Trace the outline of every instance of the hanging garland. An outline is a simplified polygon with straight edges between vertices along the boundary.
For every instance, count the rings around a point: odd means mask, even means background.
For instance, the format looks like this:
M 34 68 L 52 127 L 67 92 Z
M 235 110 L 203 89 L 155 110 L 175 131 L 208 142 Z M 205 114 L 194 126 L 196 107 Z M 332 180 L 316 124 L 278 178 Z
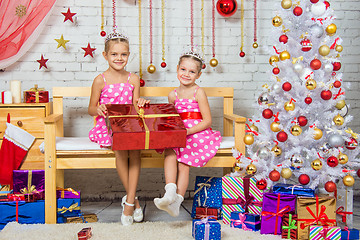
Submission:
M 244 2 L 245 1 L 241 0 L 241 42 L 240 53 L 240 57 L 245 57 L 245 52 L 243 51 L 244 41 Z
M 106 32 L 104 30 L 104 0 L 101 0 L 101 30 L 100 34 L 103 38 L 104 37 L 106 36 Z
M 204 34 L 204 0 L 201 0 L 201 50 L 203 54 L 205 53 L 204 46 L 204 37 L 205 39 Z M 204 69 L 206 68 L 206 64 L 204 63 L 202 67 Z
M 257 37 L 257 0 L 254 0 L 254 40 L 253 47 L 254 49 L 258 48 Z
M 212 67 L 216 67 L 218 65 L 218 61 L 215 57 L 215 0 L 212 0 L 212 57 L 213 57 L 210 61 L 210 66 Z
M 191 50 L 193 50 L 194 42 L 193 44 L 194 34 L 194 28 L 193 30 L 194 26 L 193 7 L 193 0 L 191 0 L 190 2 L 190 6 L 191 12 L 190 10 L 191 15 L 190 19 L 191 31 L 190 38 L 191 46 Z
M 114 0 L 112 0 L 112 5 L 113 21 L 113 32 L 116 32 L 116 27 L 117 29 L 116 22 L 116 1 Z
M 151 74 L 155 72 L 156 70 L 156 68 L 153 64 L 153 44 L 152 23 L 152 0 L 149 0 L 149 12 L 150 19 L 149 23 L 150 27 L 150 37 L 150 64 L 147 69 L 147 71 Z
M 145 81 L 142 79 L 143 75 L 142 64 L 142 29 L 141 25 L 142 23 L 141 21 L 142 17 L 141 4 L 141 0 L 138 0 L 138 14 L 139 32 L 139 71 L 140 81 L 140 85 L 142 88 L 145 84 Z
M 165 10 L 164 12 L 165 8 L 165 0 L 162 0 L 161 11 L 162 28 L 162 60 L 161 67 L 164 68 L 166 67 L 165 56 Z

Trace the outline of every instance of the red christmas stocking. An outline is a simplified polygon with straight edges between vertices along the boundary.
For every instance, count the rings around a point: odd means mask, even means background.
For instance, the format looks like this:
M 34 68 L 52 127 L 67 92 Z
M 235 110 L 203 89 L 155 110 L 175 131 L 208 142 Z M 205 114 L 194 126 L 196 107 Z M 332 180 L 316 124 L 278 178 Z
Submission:
M 9 123 L 6 123 L 7 127 L 3 139 L 0 152 L 0 184 L 4 185 L 9 183 L 12 187 L 12 180 L 13 170 L 17 170 L 20 166 L 26 155 L 29 149 L 33 143 L 36 138 L 30 134 L 22 129 L 13 125 Z

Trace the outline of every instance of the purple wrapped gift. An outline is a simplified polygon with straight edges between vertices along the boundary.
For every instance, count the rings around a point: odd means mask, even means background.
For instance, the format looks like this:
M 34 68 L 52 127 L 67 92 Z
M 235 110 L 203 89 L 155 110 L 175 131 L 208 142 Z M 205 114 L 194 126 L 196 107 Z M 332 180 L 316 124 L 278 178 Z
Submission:
M 58 187 L 57 186 L 56 193 L 57 198 L 66 198 L 64 199 L 73 198 L 80 198 L 80 191 L 76 191 L 71 188 L 64 188 L 66 189 Z
M 282 216 L 286 213 L 295 213 L 296 195 L 286 195 L 278 193 L 279 194 L 271 193 L 264 193 L 263 198 L 263 203 L 261 225 L 260 234 L 268 234 L 281 235 L 282 229 L 281 231 Z
M 45 180 L 45 171 L 43 170 L 13 170 L 13 192 L 16 193 L 21 193 L 26 194 L 31 193 L 35 191 L 38 191 L 45 190 L 44 186 Z

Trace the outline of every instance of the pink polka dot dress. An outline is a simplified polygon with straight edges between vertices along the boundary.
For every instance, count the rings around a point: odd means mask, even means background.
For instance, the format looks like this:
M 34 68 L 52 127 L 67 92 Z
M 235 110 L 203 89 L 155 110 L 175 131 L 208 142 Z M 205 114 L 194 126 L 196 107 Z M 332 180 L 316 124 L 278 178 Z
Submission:
M 102 89 L 100 97 L 99 104 L 132 104 L 133 100 L 133 92 L 134 86 L 129 83 L 131 74 L 130 72 L 126 83 L 119 83 L 107 85 L 105 78 L 103 74 L 101 74 L 104 80 L 105 84 L 104 88 Z M 90 140 L 97 143 L 102 147 L 109 147 L 112 145 L 111 136 L 108 131 L 105 120 L 105 118 L 101 116 L 96 116 L 96 124 L 94 128 L 90 130 L 89 135 Z
M 187 165 L 195 167 L 202 167 L 213 157 L 214 157 L 220 145 L 222 137 L 219 131 L 214 131 L 210 128 L 201 131 L 187 136 L 186 140 L 187 140 L 185 148 L 174 148 L 178 161 Z M 183 113 L 191 112 L 200 113 L 198 102 L 195 101 L 195 97 L 197 88 L 194 95 L 194 99 L 178 99 L 177 93 L 175 89 L 176 99 L 174 103 L 176 108 L 180 115 Z M 186 128 L 190 128 L 196 125 L 202 121 L 202 119 L 183 119 L 184 124 Z

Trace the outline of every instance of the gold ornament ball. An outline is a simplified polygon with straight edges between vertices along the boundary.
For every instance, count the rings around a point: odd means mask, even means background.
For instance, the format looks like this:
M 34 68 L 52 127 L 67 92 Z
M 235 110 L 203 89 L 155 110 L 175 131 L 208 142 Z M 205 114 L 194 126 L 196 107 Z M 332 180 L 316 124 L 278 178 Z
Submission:
M 212 67 L 216 67 L 218 64 L 218 60 L 214 58 L 210 60 L 210 66 Z
M 277 145 L 275 145 L 271 150 L 275 155 L 276 156 L 280 156 L 282 153 L 282 149 Z
M 335 50 L 338 52 L 342 52 L 343 50 L 343 46 L 341 45 L 336 45 Z
M 289 59 L 290 59 L 290 55 L 288 51 L 284 50 L 286 51 L 281 52 L 280 55 L 280 60 L 283 61 Z
M 256 127 L 253 123 L 250 127 L 251 130 L 257 132 L 259 131 L 257 125 Z
M 335 124 L 335 125 L 340 126 L 344 123 L 344 118 L 339 114 L 337 115 L 333 118 L 333 120 Z
M 246 168 L 246 173 L 251 175 L 256 173 L 257 171 L 257 169 L 255 165 L 253 164 L 249 164 Z
M 345 100 L 341 100 L 337 102 L 335 106 L 336 108 L 340 110 L 346 105 Z
M 342 164 L 346 164 L 348 161 L 348 156 L 346 154 L 340 153 L 338 156 L 339 163 Z
M 279 132 L 281 130 L 279 126 L 280 126 L 280 123 L 278 122 L 275 122 L 271 123 L 270 127 L 273 132 Z
M 246 145 L 250 145 L 254 143 L 254 139 L 253 135 L 249 134 L 246 134 L 244 138 L 244 142 Z
M 344 185 L 349 187 L 353 186 L 355 182 L 354 178 L 350 175 L 348 175 L 344 177 L 343 180 Z
M 306 88 L 309 90 L 314 90 L 316 88 L 317 84 L 315 80 L 314 79 L 310 79 L 306 81 Z
M 330 52 L 330 48 L 326 45 L 322 45 L 321 47 L 320 45 L 319 51 L 318 49 L 319 54 L 323 56 L 327 56 Z
M 272 20 L 272 22 L 273 26 L 278 27 L 282 25 L 282 18 L 278 16 L 275 16 Z
M 287 111 L 293 111 L 295 108 L 295 104 L 293 102 L 289 103 L 291 102 L 286 102 L 284 106 L 284 109 Z
M 294 125 L 290 130 L 290 131 L 292 135 L 297 136 L 301 134 L 302 132 L 302 128 L 298 125 Z
M 320 170 L 322 167 L 322 161 L 319 159 L 317 159 L 311 162 L 311 167 L 316 171 Z
M 152 64 L 148 66 L 147 71 L 151 74 L 155 72 L 156 71 L 156 67 Z
M 252 46 L 253 46 L 254 49 L 258 48 L 258 43 L 256 42 L 254 42 Z
M 278 62 L 279 62 L 279 57 L 276 55 L 274 55 L 270 57 L 269 61 L 270 65 L 273 65 L 273 63 Z
M 284 9 L 288 9 L 292 7 L 292 1 L 290 0 L 282 0 L 281 5 Z
M 316 140 L 318 140 L 322 138 L 323 134 L 322 130 L 320 130 L 320 129 L 315 127 L 314 129 L 314 133 L 313 138 Z
M 243 171 L 243 168 L 236 165 L 235 164 L 234 169 L 235 171 L 239 172 Z
M 287 168 L 283 168 L 281 171 L 281 177 L 285 178 L 283 179 L 288 179 L 292 176 L 292 172 L 291 169 Z
M 336 33 L 337 29 L 337 26 L 336 25 L 332 23 L 333 24 L 328 25 L 326 29 L 326 33 L 330 36 L 332 36 Z

